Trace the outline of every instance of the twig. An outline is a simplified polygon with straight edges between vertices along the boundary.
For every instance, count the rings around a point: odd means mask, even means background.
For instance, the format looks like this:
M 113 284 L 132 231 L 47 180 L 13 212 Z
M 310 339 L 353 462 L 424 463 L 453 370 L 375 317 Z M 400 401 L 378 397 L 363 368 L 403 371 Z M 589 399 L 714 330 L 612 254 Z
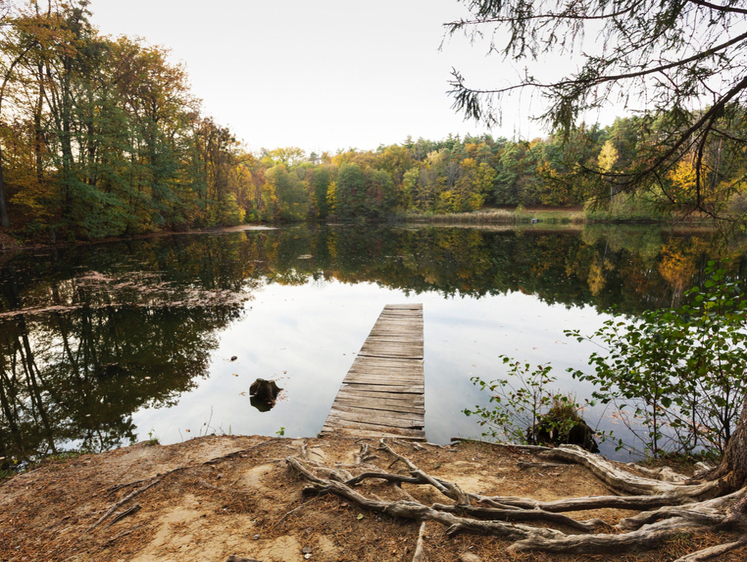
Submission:
M 152 482 L 140 488 L 135 490 L 118 502 L 114 504 L 111 508 L 86 530 L 83 534 L 87 534 L 100 524 L 117 509 L 136 496 L 152 487 L 158 483 L 163 479 L 163 476 L 155 477 Z
M 106 491 L 109 495 L 121 489 L 140 484 L 146 481 L 148 479 L 141 479 L 135 481 L 117 485 L 109 487 Z
M 717 545 L 689 554 L 676 560 L 675 562 L 699 562 L 713 559 L 719 557 L 728 552 L 741 547 L 747 544 L 747 536 L 743 536 L 743 537 L 734 542 Z
M 293 509 L 284 514 L 277 522 L 273 524 L 272 528 L 276 527 L 291 515 L 315 501 L 319 496 L 312 498 Z
M 423 521 L 420 527 L 418 537 L 414 554 L 411 562 L 422 562 L 424 558 L 424 537 L 425 533 L 426 521 Z
M 104 542 L 104 546 L 108 546 L 112 544 L 119 539 L 132 533 L 136 531 L 140 527 L 139 525 L 132 528 L 121 532 L 109 539 Z
M 135 513 L 141 509 L 140 504 L 136 504 L 131 507 L 115 516 L 106 526 L 105 529 L 110 527 L 122 519 L 127 516 Z
M 256 448 L 260 447 L 269 443 L 278 441 L 280 438 L 271 438 L 246 448 L 232 452 L 222 456 L 212 458 L 204 462 L 181 466 L 162 475 L 165 476 L 175 471 L 182 470 L 192 467 L 204 465 L 209 465 L 216 464 L 221 461 L 230 459 L 248 452 Z M 108 488 L 106 492 L 110 494 L 121 489 L 140 484 L 149 480 L 148 478 L 121 484 L 115 485 Z
M 240 456 L 251 451 L 255 449 L 271 443 L 275 443 L 283 440 L 283 438 L 273 437 L 259 443 L 257 443 L 249 447 L 224 455 L 210 459 L 200 464 L 209 465 L 216 464 L 224 460 L 228 460 L 237 456 Z
M 448 445 L 443 445 L 430 442 L 423 442 L 422 445 L 425 445 L 446 450 L 452 452 L 454 451 L 453 447 L 454 446 L 450 444 Z
M 570 465 L 563 463 L 548 463 L 536 462 L 520 461 L 516 464 L 520 470 L 525 470 L 531 468 L 554 468 L 567 467 Z

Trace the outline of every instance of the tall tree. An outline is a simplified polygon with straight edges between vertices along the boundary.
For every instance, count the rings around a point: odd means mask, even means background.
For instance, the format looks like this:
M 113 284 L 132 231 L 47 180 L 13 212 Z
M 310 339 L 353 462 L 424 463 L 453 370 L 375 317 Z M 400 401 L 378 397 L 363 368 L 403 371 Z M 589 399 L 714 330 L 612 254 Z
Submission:
M 4 126 L 3 117 L 3 103 L 13 80 L 16 67 L 28 58 L 30 51 L 39 44 L 35 38 L 22 35 L 19 31 L 25 18 L 19 17 L 12 17 L 10 6 L 4 0 L 0 0 L 0 27 L 4 32 L 0 39 L 0 72 L 2 72 L 0 87 L 0 226 L 6 228 L 10 226 L 9 217 L 6 204 L 2 142 L 2 135 Z
M 462 31 L 474 35 L 488 34 L 492 38 L 490 50 L 515 61 L 533 61 L 549 53 L 568 55 L 581 47 L 581 63 L 578 70 L 558 80 L 544 81 L 527 72 L 514 83 L 496 88 L 473 87 L 460 72 L 454 70 L 452 82 L 455 108 L 469 117 L 492 124 L 501 119 L 501 99 L 510 93 L 527 89 L 538 90 L 548 99 L 548 108 L 541 116 L 550 127 L 568 133 L 582 114 L 621 100 L 628 105 L 642 105 L 650 114 L 648 120 L 660 119 L 657 134 L 639 146 L 639 157 L 635 166 L 624 171 L 609 171 L 602 174 L 619 185 L 617 190 L 633 190 L 662 183 L 667 173 L 680 160 L 693 153 L 695 173 L 694 197 L 688 201 L 689 208 L 716 214 L 718 206 L 708 192 L 710 185 L 706 180 L 709 148 L 715 143 L 747 145 L 744 130 L 736 135 L 727 131 L 731 122 L 741 113 L 739 104 L 747 101 L 747 32 L 743 26 L 747 5 L 744 0 L 707 1 L 701 0 L 675 0 L 664 2 L 653 0 L 463 0 L 473 17 L 445 24 L 450 34 Z M 594 46 L 582 45 L 586 31 L 595 38 Z

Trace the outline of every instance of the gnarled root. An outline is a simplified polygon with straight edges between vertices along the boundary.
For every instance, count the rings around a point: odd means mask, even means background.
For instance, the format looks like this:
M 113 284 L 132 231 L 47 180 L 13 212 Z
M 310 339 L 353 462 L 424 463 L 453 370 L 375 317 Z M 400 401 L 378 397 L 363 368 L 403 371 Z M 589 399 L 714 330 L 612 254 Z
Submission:
M 686 484 L 681 481 L 663 481 L 659 479 L 641 477 L 619 469 L 614 465 L 598 455 L 593 454 L 575 445 L 563 445 L 557 448 L 540 453 L 540 457 L 550 460 L 559 460 L 584 466 L 596 477 L 612 489 L 620 493 L 635 495 L 658 495 L 679 496 L 683 498 L 697 498 L 704 497 L 715 492 L 720 488 L 721 484 L 718 480 L 706 482 L 701 484 Z
M 577 447 L 564 447 L 540 453 L 547 458 L 581 464 L 614 489 L 638 494 L 632 497 L 606 496 L 570 499 L 552 502 L 513 497 L 486 497 L 465 492 L 457 484 L 434 477 L 419 468 L 408 458 L 394 450 L 390 444 L 382 439 L 379 449 L 385 451 L 407 467 L 409 475 L 393 474 L 383 470 L 366 472 L 343 481 L 316 475 L 308 463 L 291 456 L 285 460 L 291 468 L 313 485 L 305 491 L 316 493 L 334 493 L 364 508 L 393 516 L 421 521 L 434 521 L 446 527 L 449 536 L 459 533 L 486 534 L 513 542 L 510 549 L 514 551 L 540 550 L 545 552 L 588 554 L 620 553 L 632 550 L 653 548 L 683 531 L 702 530 L 737 531 L 741 535 L 738 541 L 699 551 L 680 560 L 690 562 L 709 559 L 747 544 L 745 512 L 747 508 L 747 488 L 726 496 L 697 502 L 693 499 L 713 494 L 719 483 L 687 484 L 668 474 L 665 481 L 637 476 L 619 469 L 614 465 Z M 412 500 L 388 501 L 368 498 L 352 488 L 367 479 L 385 480 L 396 486 L 403 484 L 431 486 L 455 503 L 426 505 Z M 560 512 L 605 508 L 634 509 L 642 512 L 611 526 L 598 519 L 578 521 Z M 602 529 L 607 529 L 608 533 L 597 533 Z M 530 523 L 556 527 L 534 526 Z

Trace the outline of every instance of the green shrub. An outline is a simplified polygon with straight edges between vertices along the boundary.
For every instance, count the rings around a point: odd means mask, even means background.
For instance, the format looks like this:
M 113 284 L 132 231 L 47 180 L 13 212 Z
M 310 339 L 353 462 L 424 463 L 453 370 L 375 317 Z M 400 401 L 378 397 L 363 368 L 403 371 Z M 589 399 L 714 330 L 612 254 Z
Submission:
M 708 279 L 701 288 L 695 287 L 686 292 L 688 303 L 678 308 L 648 311 L 636 320 L 616 314 L 591 336 L 582 336 L 578 330 L 566 331 L 567 335 L 583 340 L 601 341 L 608 352 L 591 354 L 589 361 L 595 372 L 572 371 L 575 378 L 592 382 L 598 387 L 593 396 L 605 403 L 615 403 L 620 418 L 631 420 L 630 428 L 642 443 L 647 454 L 656 457 L 667 451 L 690 454 L 701 451 L 720 453 L 724 451 L 736 425 L 747 386 L 747 302 L 738 284 L 727 277 L 724 269 L 716 269 L 715 262 L 709 262 L 706 272 Z
M 477 424 L 486 428 L 481 436 L 493 440 L 535 444 L 549 440 L 555 443 L 566 442 L 573 428 L 583 422 L 578 412 L 582 409 L 574 398 L 566 394 L 549 388 L 556 379 L 551 373 L 552 367 L 548 365 L 539 365 L 533 369 L 529 363 L 522 363 L 504 355 L 500 355 L 504 364 L 509 366 L 510 379 L 498 379 L 488 382 L 483 381 L 479 376 L 470 378 L 474 385 L 491 393 L 489 408 L 477 405 L 472 409 L 466 409 L 462 412 L 468 416 L 477 415 L 480 419 Z M 540 435 L 549 435 L 552 439 L 540 439 Z M 609 436 L 601 435 L 602 439 Z

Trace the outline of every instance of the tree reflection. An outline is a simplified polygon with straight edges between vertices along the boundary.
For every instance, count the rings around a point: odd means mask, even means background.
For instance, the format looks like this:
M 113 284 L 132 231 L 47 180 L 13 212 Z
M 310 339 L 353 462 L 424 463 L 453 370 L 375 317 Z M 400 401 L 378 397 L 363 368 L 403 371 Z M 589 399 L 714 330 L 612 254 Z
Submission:
M 209 374 L 209 357 L 218 344 L 216 333 L 239 318 L 253 292 L 267 283 L 294 285 L 333 279 L 345 283 L 371 282 L 408 293 L 436 292 L 446 297 L 463 295 L 477 297 L 522 291 L 550 304 L 591 305 L 602 311 L 612 306 L 631 314 L 677 301 L 684 289 L 699 281 L 708 259 L 729 257 L 732 278 L 744 279 L 745 260 L 739 246 L 716 250 L 707 236 L 678 235 L 651 228 L 588 228 L 584 232 L 490 231 L 438 228 L 404 229 L 306 226 L 273 231 L 159 238 L 6 257 L 0 268 L 0 455 L 3 465 L 71 447 L 99 452 L 136 439 L 133 413 L 144 407 L 168 407 Z
M 61 444 L 95 452 L 106 450 L 136 438 L 131 414 L 144 406 L 164 407 L 175 403 L 180 394 L 193 388 L 199 378 L 207 376 L 210 352 L 218 345 L 215 332 L 240 316 L 246 292 L 225 289 L 225 280 L 210 275 L 209 268 L 202 267 L 202 283 L 184 279 L 180 260 L 167 272 L 154 273 L 164 262 L 156 258 L 148 262 L 150 270 L 99 271 L 85 268 L 83 274 L 68 277 L 64 273 L 80 269 L 62 260 L 60 270 L 48 271 L 48 264 L 26 262 L 18 269 L 13 261 L 2 269 L 2 302 L 7 304 L 0 318 L 0 456 L 5 466 L 18 459 L 28 459 L 58 451 Z M 137 251 L 140 258 L 149 251 L 146 244 Z

